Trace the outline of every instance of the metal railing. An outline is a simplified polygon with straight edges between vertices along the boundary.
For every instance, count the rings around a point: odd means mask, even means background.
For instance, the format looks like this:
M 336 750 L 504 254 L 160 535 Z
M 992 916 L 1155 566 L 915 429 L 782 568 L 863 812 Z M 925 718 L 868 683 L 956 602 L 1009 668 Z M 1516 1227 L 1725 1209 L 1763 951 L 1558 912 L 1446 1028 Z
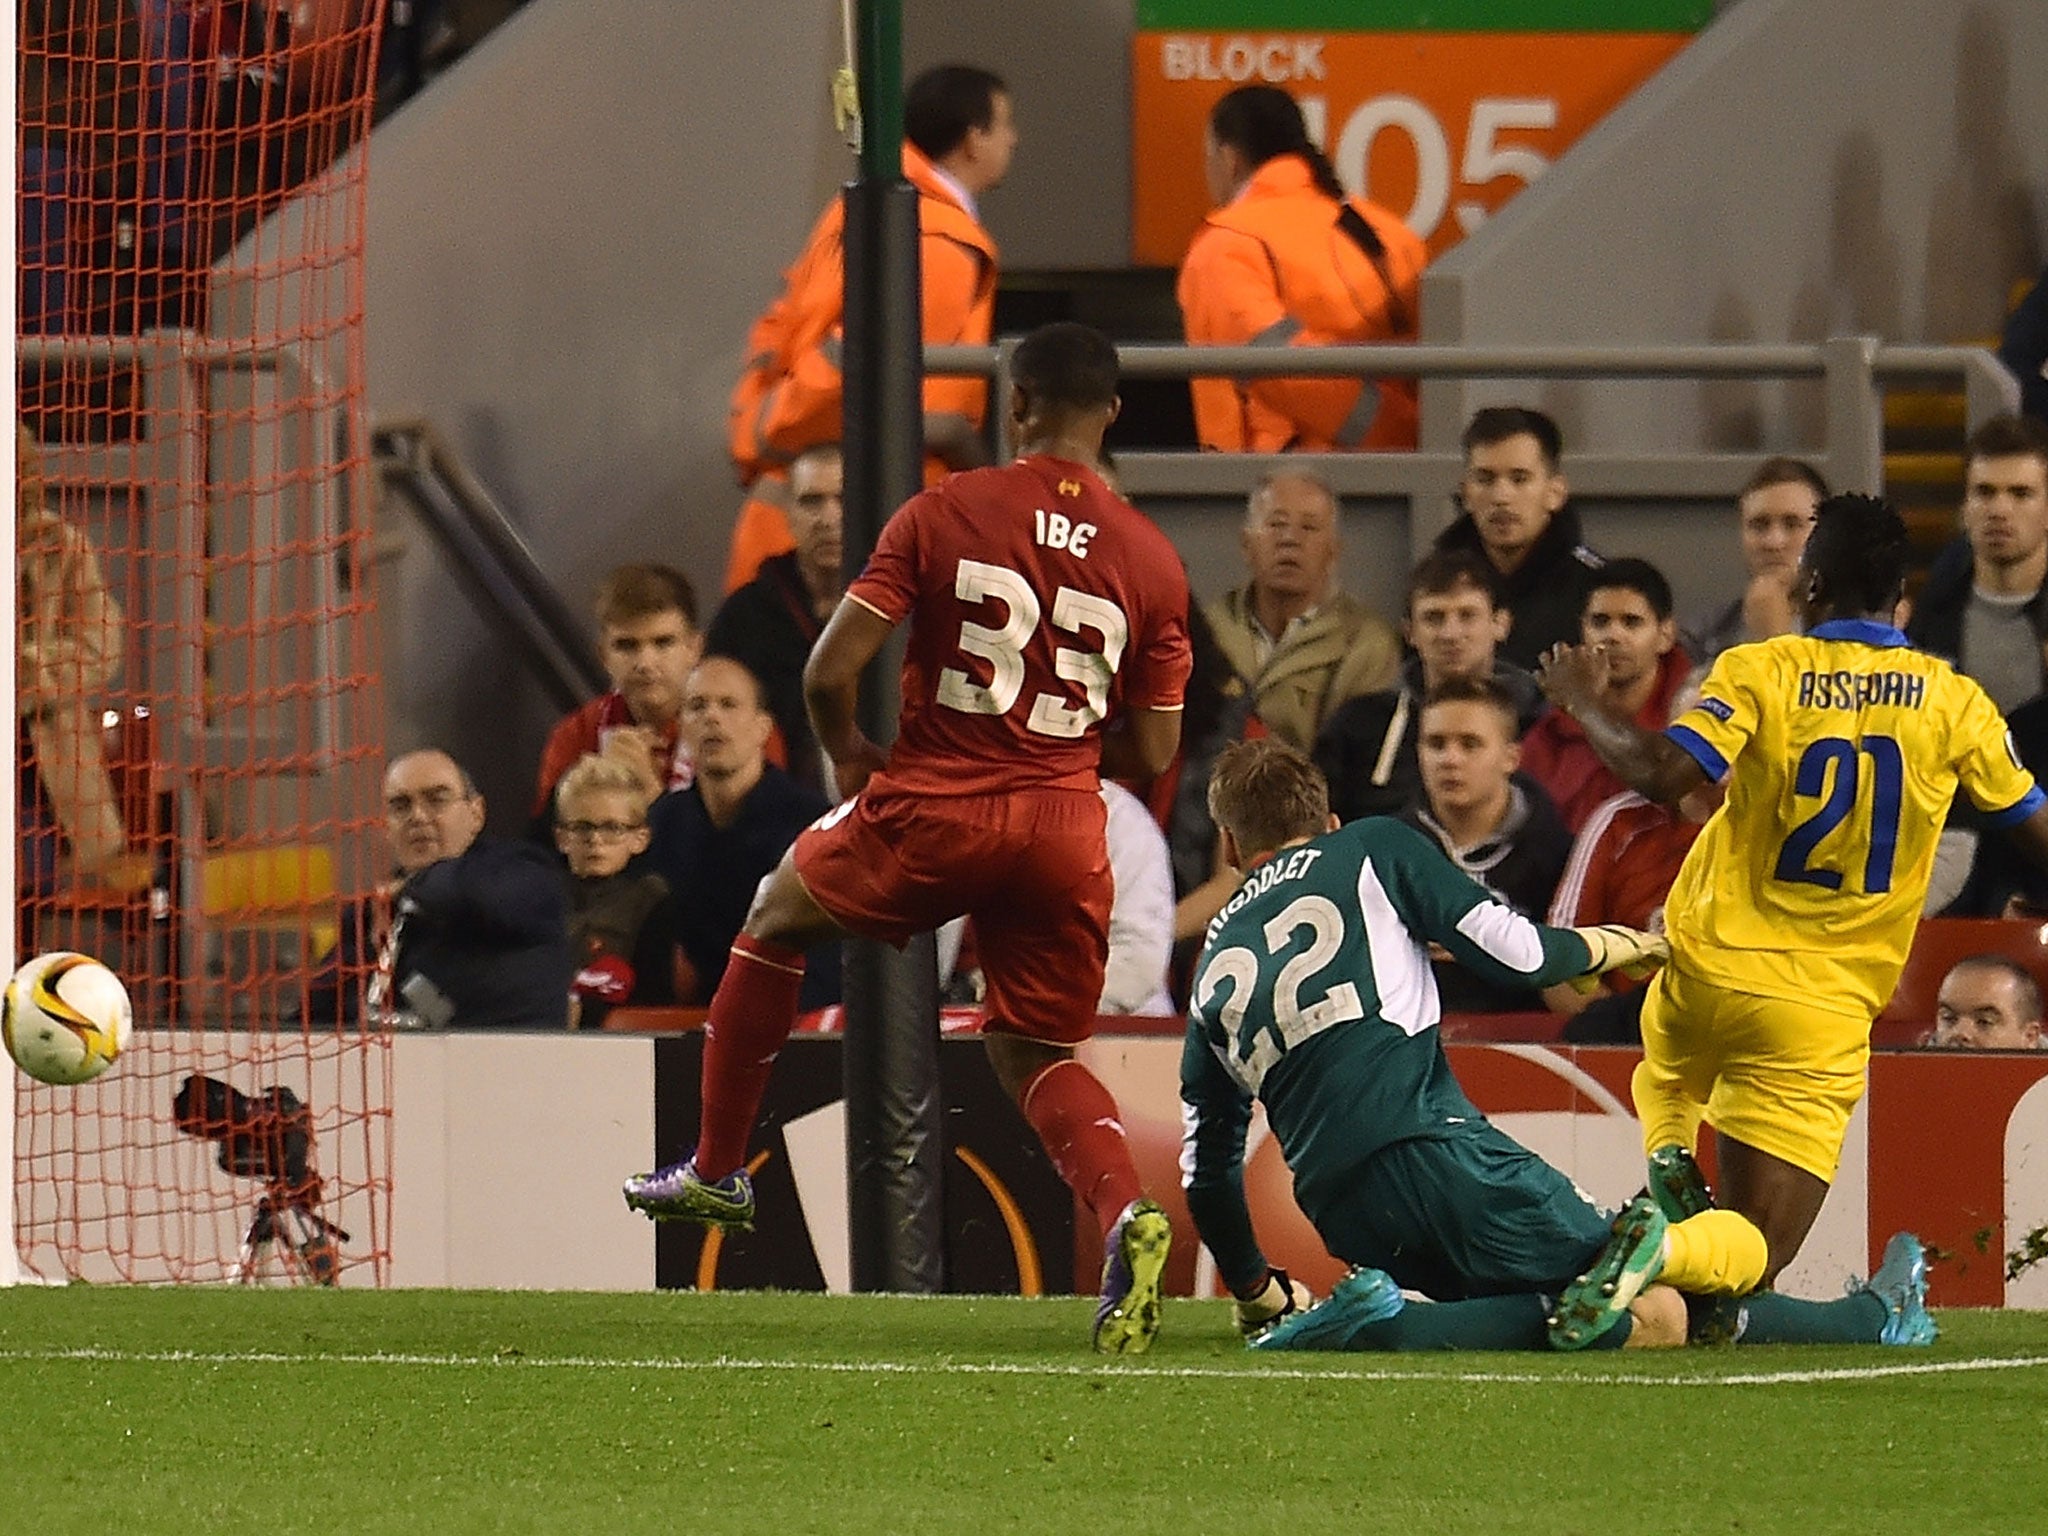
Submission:
M 311 624 L 306 682 L 339 675 L 343 566 L 337 557 L 347 517 L 347 413 L 316 360 L 301 346 L 222 344 L 190 331 L 157 331 L 137 337 L 19 336 L 17 367 L 57 364 L 68 370 L 135 370 L 141 385 L 134 409 L 139 434 L 128 442 L 44 446 L 46 480 L 102 493 L 141 508 L 140 535 L 126 542 L 141 567 L 129 584 L 141 594 L 145 612 L 129 616 L 148 639 L 131 690 L 151 698 L 163 727 L 177 727 L 165 744 L 178 766 L 239 767 L 282 755 L 317 765 L 330 761 L 340 742 L 340 703 L 333 690 L 315 690 L 303 727 L 207 708 L 208 668 L 222 642 L 218 617 L 209 608 L 208 567 L 221 557 L 215 487 L 229 485 L 250 513 L 246 620 L 253 639 L 276 614 L 290 614 Z M 265 462 L 272 490 L 251 491 L 258 477 L 246 466 L 217 463 L 215 437 L 223 419 L 252 434 L 250 459 Z M 312 550 L 304 588 L 287 569 L 281 550 Z M 249 384 L 252 402 L 221 408 L 221 389 L 234 380 Z M 274 378 L 275 401 L 254 400 L 256 381 Z
M 224 808 L 219 786 L 267 776 L 330 776 L 356 744 L 344 738 L 350 617 L 348 540 L 351 512 L 363 500 L 349 412 L 310 348 L 218 342 L 188 330 L 128 336 L 18 336 L 17 369 L 55 368 L 71 378 L 135 377 L 131 409 L 135 435 L 124 440 L 43 445 L 45 480 L 102 499 L 116 536 L 95 539 L 140 648 L 126 656 L 121 694 L 144 701 L 156 719 L 156 769 L 172 802 L 177 892 L 175 981 L 194 1017 L 213 1018 L 211 953 L 220 938 L 203 909 L 201 864 L 211 841 L 275 835 L 287 828 L 235 823 L 250 807 Z
M 1882 483 L 1883 398 L 1886 386 L 1935 382 L 1961 385 L 1969 424 L 2018 407 L 2018 386 L 1993 354 L 1982 347 L 1891 345 L 1872 337 L 1843 336 L 1816 343 L 1605 346 L 1388 344 L 1308 348 L 1127 345 L 1118 348 L 1122 374 L 1131 379 L 1409 376 L 1426 380 L 1510 378 L 1610 380 L 1804 379 L 1820 381 L 1824 400 L 1824 441 L 1806 452 L 1836 487 L 1875 492 Z M 1450 516 L 1447 496 L 1463 466 L 1455 451 L 1264 455 L 1146 451 L 1119 455 L 1119 473 L 1132 496 L 1241 496 L 1256 475 L 1279 463 L 1314 466 L 1343 495 L 1406 501 L 1417 551 Z M 1733 495 L 1759 459 L 1758 452 L 1573 452 L 1569 461 L 1574 492 L 1589 499 L 1723 500 Z M 996 452 L 1006 458 L 1012 448 L 1006 409 L 1017 338 L 1005 338 L 992 347 L 940 346 L 925 349 L 928 373 L 990 379 Z
M 406 493 L 457 578 L 501 634 L 510 639 L 559 710 L 572 710 L 609 687 L 584 619 L 563 597 L 501 505 L 431 422 L 415 421 L 379 423 L 372 431 L 373 457 L 386 480 Z

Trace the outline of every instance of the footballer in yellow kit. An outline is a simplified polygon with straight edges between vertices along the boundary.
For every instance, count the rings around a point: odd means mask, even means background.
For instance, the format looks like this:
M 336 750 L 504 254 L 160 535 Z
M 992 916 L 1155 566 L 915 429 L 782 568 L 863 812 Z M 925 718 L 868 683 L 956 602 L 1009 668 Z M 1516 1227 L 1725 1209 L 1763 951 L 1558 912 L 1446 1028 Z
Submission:
M 1921 915 L 1942 823 L 1958 789 L 2038 861 L 2048 862 L 2048 802 L 2014 755 L 2002 717 L 1978 684 L 1940 659 L 1912 649 L 1890 619 L 1902 589 L 1908 540 L 1897 511 L 1878 499 L 1847 494 L 1823 500 L 1795 581 L 1807 631 L 1731 648 L 1714 663 L 1698 703 L 1658 736 L 1602 713 L 1597 696 L 1605 665 L 1585 648 L 1559 647 L 1543 663 L 1544 691 L 1586 725 L 1589 740 L 1625 782 L 1667 804 L 1709 782 L 1726 783 L 1727 797 L 1688 854 L 1664 908 L 1672 961 L 1649 986 L 1642 1015 L 1644 1054 L 1632 1087 L 1656 1183 L 1660 1148 L 1691 1154 L 1703 1116 L 1719 1134 L 1723 1202 L 1750 1220 L 1763 1242 L 1715 1261 L 1739 1284 L 1754 1270 L 1765 1284 L 1797 1253 L 1835 1174 L 1849 1117 L 1864 1090 L 1871 1022 L 1893 992 Z
M 1682 865 L 1664 910 L 1673 955 L 1668 980 L 1645 1001 L 1645 1035 L 1657 1033 L 1655 1101 L 1640 1105 L 1647 1145 L 1693 1144 L 1700 1109 L 1720 1131 L 1832 1181 L 1850 1113 L 1862 1095 L 1871 1022 L 1893 993 L 1921 916 L 1943 821 L 1959 787 L 1994 825 L 2025 820 L 2044 797 L 2012 752 L 2003 718 L 1980 686 L 1939 658 L 1912 649 L 1898 629 L 1868 619 L 1836 618 L 1798 634 L 1735 647 L 1719 657 L 1696 704 L 1665 733 L 1728 793 Z

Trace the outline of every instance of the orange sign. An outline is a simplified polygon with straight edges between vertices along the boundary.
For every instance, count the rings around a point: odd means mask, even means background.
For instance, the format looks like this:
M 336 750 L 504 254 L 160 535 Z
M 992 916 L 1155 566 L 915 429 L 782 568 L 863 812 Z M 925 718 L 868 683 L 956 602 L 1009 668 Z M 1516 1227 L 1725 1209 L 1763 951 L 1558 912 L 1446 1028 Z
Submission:
M 1456 243 L 1554 162 L 1561 153 L 1690 40 L 1684 33 L 1530 33 L 1417 31 L 1366 33 L 1137 33 L 1133 51 L 1133 259 L 1137 264 L 1177 266 L 1209 205 L 1202 169 L 1203 133 L 1209 109 L 1226 92 L 1247 82 L 1281 85 L 1301 102 L 1313 137 L 1323 144 L 1345 185 L 1405 218 L 1436 254 Z

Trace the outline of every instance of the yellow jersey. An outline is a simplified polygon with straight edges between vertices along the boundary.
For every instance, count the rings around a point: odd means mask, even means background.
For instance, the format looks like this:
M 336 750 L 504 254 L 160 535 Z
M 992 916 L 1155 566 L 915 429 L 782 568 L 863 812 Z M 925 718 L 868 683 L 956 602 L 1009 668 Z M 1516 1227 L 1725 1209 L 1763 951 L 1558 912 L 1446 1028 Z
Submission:
M 1870 1019 L 1889 1001 L 1911 945 L 1933 868 L 1937 839 L 1959 786 L 1995 825 L 2016 824 L 2045 802 L 2017 757 L 2000 713 L 1979 685 L 1940 659 L 1913 649 L 1897 629 L 1868 620 L 1831 620 L 1806 633 L 1737 646 L 1716 659 L 1698 703 L 1666 731 L 1728 794 L 1683 862 L 1665 909 L 1674 965 L 1718 986 Z

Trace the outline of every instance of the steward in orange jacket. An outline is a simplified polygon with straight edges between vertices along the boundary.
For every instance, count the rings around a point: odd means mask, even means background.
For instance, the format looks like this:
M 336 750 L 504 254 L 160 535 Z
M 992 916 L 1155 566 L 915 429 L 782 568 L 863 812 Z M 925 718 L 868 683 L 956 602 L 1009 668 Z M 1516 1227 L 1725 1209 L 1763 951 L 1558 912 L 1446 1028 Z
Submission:
M 836 198 L 821 216 L 798 260 L 787 270 L 783 291 L 754 325 L 748 337 L 748 361 L 728 407 L 728 447 L 740 483 L 750 491 L 734 528 L 726 580 L 728 592 L 752 580 L 763 560 L 795 548 L 787 517 L 787 466 L 803 449 L 842 437 L 844 268 L 843 203 Z M 996 75 L 963 66 L 943 66 L 917 78 L 906 95 L 903 171 L 918 193 L 924 343 L 986 345 L 992 337 L 997 264 L 996 244 L 976 217 L 976 198 L 1002 180 L 1016 141 L 1007 92 Z M 923 386 L 928 479 L 980 462 L 987 387 L 981 379 L 932 377 Z
M 1189 344 L 1281 346 L 1415 340 L 1418 334 L 1419 277 L 1428 257 L 1423 241 L 1396 216 L 1358 197 L 1346 198 L 1325 156 L 1308 140 L 1298 105 L 1276 86 L 1249 86 L 1227 94 L 1212 112 L 1206 142 L 1206 164 L 1215 207 L 1192 242 L 1179 275 L 1177 294 Z M 1414 381 L 1268 378 L 1192 380 L 1196 431 L 1202 448 L 1232 451 L 1399 449 L 1416 445 L 1417 399 Z

